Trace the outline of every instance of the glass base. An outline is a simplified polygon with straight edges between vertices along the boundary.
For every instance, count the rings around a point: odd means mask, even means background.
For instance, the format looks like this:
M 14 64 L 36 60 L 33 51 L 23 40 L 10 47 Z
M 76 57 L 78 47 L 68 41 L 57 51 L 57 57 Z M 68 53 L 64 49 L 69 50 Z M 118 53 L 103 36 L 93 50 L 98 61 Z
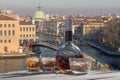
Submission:
M 40 69 L 38 68 L 27 68 L 27 71 L 30 72 L 40 72 Z

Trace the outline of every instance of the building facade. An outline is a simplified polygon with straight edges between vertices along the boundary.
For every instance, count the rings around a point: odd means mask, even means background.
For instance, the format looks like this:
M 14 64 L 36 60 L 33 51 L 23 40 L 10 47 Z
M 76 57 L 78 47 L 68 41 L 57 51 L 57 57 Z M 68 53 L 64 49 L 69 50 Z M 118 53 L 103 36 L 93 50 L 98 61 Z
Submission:
M 20 32 L 19 37 L 20 35 L 19 41 L 20 45 L 21 45 L 27 42 L 28 41 L 32 42 L 36 41 L 36 26 L 24 21 L 20 21 Z
M 59 36 L 60 32 L 59 34 L 60 29 L 60 25 L 62 25 L 62 22 L 52 21 L 46 21 L 45 25 L 46 29 L 45 27 L 46 31 L 46 33 L 57 36 Z
M 19 21 L 10 17 L 4 15 L 0 15 L 0 52 L 11 52 L 9 53 L 13 52 L 17 52 L 19 48 Z
M 11 17 L 1 14 L 0 15 L 0 53 L 14 53 L 18 52 L 21 45 L 20 44 L 24 43 L 22 42 L 31 41 L 36 41 L 36 29 L 35 25 L 30 24 L 24 21 L 20 21 Z
M 97 31 L 101 30 L 104 26 L 104 23 L 102 22 L 92 22 L 88 23 L 84 24 L 85 23 L 81 24 L 81 32 L 82 36 L 86 37 L 85 38 L 90 40 L 94 38 L 92 37 L 96 37 L 93 35 L 95 35 Z

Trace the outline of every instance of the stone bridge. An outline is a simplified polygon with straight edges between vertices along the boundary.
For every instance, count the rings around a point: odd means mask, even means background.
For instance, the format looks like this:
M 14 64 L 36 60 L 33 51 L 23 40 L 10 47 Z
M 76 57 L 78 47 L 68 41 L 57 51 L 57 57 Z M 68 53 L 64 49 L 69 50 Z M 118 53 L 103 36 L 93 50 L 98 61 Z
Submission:
M 32 43 L 31 45 L 32 49 L 34 47 L 41 47 L 39 46 L 51 49 L 56 51 L 58 48 L 59 47 L 48 42 L 38 42 L 36 43 Z

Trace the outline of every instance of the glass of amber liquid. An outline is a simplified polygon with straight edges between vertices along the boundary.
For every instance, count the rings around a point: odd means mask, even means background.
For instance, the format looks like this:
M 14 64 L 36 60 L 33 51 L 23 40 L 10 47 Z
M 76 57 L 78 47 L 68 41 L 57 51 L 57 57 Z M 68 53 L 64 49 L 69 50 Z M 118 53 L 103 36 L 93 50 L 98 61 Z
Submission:
M 26 61 L 27 72 L 28 71 L 33 72 L 39 72 L 40 70 L 40 55 L 39 54 L 31 53 L 29 54 L 27 54 Z
M 56 60 L 54 55 L 50 55 L 42 54 L 41 57 L 42 68 L 43 72 L 55 72 L 56 64 Z

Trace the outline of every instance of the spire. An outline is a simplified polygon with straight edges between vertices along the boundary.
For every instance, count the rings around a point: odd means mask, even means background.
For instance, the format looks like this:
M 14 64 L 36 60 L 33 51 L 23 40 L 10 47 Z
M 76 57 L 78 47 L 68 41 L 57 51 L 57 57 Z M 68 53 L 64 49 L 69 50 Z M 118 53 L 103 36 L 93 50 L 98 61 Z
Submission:
M 40 6 L 40 3 L 37 5 Z
M 38 6 L 38 10 L 41 10 L 41 7 L 39 2 Z

